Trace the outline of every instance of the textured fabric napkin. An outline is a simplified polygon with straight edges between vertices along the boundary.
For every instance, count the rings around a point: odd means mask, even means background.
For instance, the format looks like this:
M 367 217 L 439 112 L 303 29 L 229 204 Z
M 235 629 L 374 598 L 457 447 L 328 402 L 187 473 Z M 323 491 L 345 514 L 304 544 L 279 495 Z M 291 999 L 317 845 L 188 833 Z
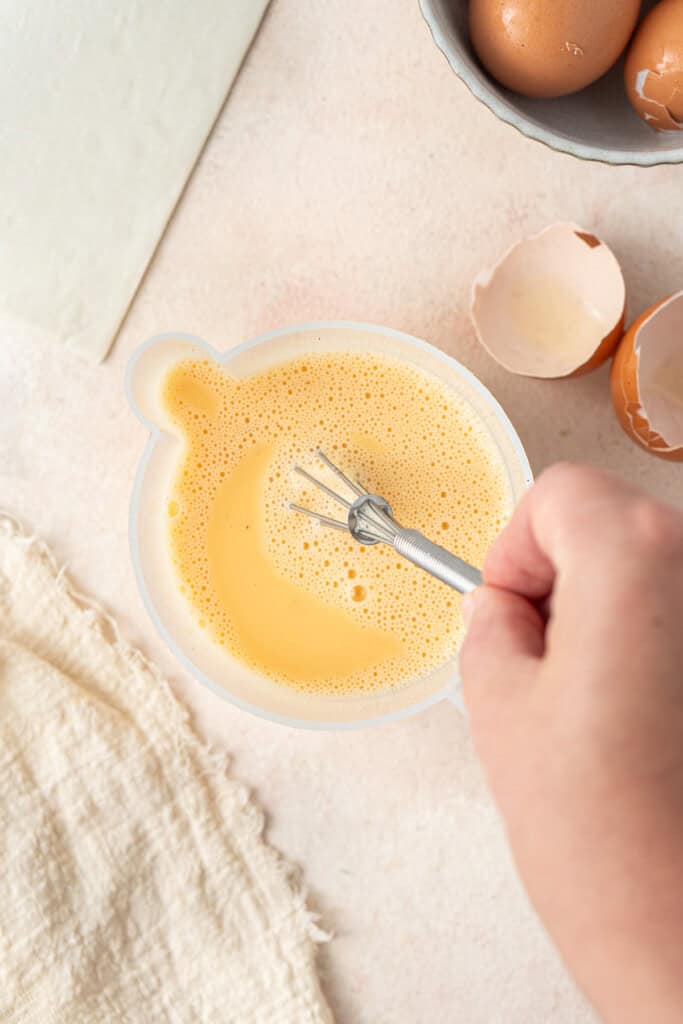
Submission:
M 185 1024 L 330 1024 L 332 1018 L 318 984 L 314 962 L 316 941 L 324 937 L 307 911 L 303 893 L 290 869 L 262 837 L 263 817 L 243 786 L 229 777 L 224 757 L 202 747 L 164 681 L 143 657 L 120 640 L 114 623 L 92 604 L 77 598 L 43 544 L 24 536 L 10 520 L 0 516 L 0 1021 L 16 1024 Z

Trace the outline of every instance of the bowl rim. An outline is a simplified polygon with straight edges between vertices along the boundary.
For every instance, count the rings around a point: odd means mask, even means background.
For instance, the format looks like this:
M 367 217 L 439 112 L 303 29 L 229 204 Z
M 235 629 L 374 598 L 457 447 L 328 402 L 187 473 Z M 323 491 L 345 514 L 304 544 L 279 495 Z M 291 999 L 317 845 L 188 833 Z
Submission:
M 140 554 L 138 523 L 142 489 L 146 473 L 161 433 L 161 427 L 151 422 L 140 409 L 135 398 L 133 381 L 137 362 L 150 347 L 162 341 L 186 341 L 203 350 L 220 365 L 228 363 L 247 350 L 292 334 L 332 329 L 359 331 L 397 338 L 418 349 L 428 350 L 456 370 L 457 374 L 469 382 L 485 401 L 505 431 L 521 468 L 527 489 L 533 482 L 533 472 L 521 439 L 506 412 L 489 389 L 474 373 L 452 356 L 433 344 L 408 333 L 378 324 L 348 320 L 330 320 L 305 322 L 287 325 L 258 335 L 225 350 L 220 350 L 196 335 L 185 332 L 165 332 L 152 336 L 135 348 L 128 358 L 124 379 L 124 387 L 129 407 L 149 434 L 135 474 L 128 513 L 129 548 L 134 575 L 143 606 L 166 647 L 193 679 L 227 702 L 262 719 L 287 726 L 318 731 L 351 731 L 400 720 L 447 699 L 464 712 L 461 684 L 456 662 L 454 674 L 443 687 L 427 697 L 395 710 L 352 720 L 320 720 L 289 716 L 246 701 L 217 683 L 194 662 L 171 634 L 155 604 L 148 588 Z
M 583 143 L 570 140 L 552 130 L 533 124 L 524 115 L 514 111 L 499 101 L 497 97 L 470 75 L 468 68 L 448 42 L 439 17 L 434 8 L 432 0 L 418 0 L 421 14 L 429 29 L 435 44 L 445 58 L 452 70 L 477 100 L 491 111 L 498 119 L 516 129 L 519 133 L 544 145 L 549 149 L 589 161 L 615 166 L 628 166 L 651 167 L 663 165 L 675 165 L 683 163 L 683 139 L 680 146 L 668 152 L 621 150 L 609 150 Z

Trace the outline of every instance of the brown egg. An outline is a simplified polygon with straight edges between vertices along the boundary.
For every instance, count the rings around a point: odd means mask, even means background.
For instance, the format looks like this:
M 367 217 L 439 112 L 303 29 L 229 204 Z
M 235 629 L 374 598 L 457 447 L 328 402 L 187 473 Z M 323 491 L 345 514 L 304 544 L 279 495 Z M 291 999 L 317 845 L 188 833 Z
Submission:
M 683 129 L 683 0 L 661 0 L 648 14 L 639 27 L 629 48 L 625 64 L 624 75 L 628 97 L 637 114 L 657 130 L 670 131 Z
M 625 334 L 615 353 L 610 376 L 611 397 L 619 420 L 624 430 L 635 443 L 653 454 L 675 461 L 683 461 L 683 290 L 653 306 L 640 316 Z
M 578 91 L 602 76 L 616 61 L 627 44 L 636 23 L 640 8 L 640 0 L 471 0 L 469 7 L 470 32 L 472 44 L 484 67 L 503 85 L 516 92 L 532 97 L 557 97 Z

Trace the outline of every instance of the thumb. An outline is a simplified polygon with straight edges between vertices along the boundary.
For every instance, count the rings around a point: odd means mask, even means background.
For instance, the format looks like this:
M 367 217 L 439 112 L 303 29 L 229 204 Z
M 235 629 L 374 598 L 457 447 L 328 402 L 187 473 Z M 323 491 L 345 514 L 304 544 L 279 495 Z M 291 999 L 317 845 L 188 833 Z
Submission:
M 488 585 L 483 585 L 463 599 L 462 612 L 467 631 L 460 653 L 459 664 L 463 681 L 466 704 L 474 716 L 481 704 L 499 700 L 514 692 L 516 683 L 531 678 L 544 651 L 545 641 L 545 626 L 541 614 L 531 602 L 514 592 Z

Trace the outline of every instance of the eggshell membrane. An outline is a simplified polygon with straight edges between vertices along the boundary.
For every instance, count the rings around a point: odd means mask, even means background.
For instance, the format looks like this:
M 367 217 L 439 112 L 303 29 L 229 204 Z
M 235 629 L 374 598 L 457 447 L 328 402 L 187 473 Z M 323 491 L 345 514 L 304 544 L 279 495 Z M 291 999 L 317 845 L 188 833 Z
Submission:
M 640 0 L 559 0 L 469 0 L 469 25 L 472 44 L 483 65 L 499 83 L 523 95 L 546 98 L 563 96 L 578 91 L 601 77 L 617 60 L 629 41 L 640 11 Z
M 624 78 L 628 97 L 636 113 L 652 127 L 661 131 L 683 130 L 683 0 L 662 0 L 647 15 L 639 27 L 628 50 L 624 68 Z
M 471 315 L 479 341 L 494 359 L 507 370 L 520 375 L 549 379 L 578 376 L 594 369 L 606 361 L 623 334 L 625 311 L 625 284 L 619 264 L 608 246 L 590 233 L 571 223 L 557 223 L 513 246 L 495 267 L 479 275 L 473 285 Z M 583 334 L 571 331 L 565 323 L 562 344 L 554 345 L 553 332 L 549 326 L 548 341 L 541 346 L 528 334 L 513 312 L 519 306 L 519 295 L 532 286 L 534 281 L 548 281 L 548 289 L 539 286 L 539 292 L 550 291 L 550 286 L 573 300 L 572 316 L 580 318 Z M 555 317 L 558 311 L 549 310 Z
M 674 461 L 683 461 L 683 290 L 645 311 L 627 331 L 615 354 L 610 375 L 611 397 L 619 420 L 624 430 L 632 440 L 655 455 Z

